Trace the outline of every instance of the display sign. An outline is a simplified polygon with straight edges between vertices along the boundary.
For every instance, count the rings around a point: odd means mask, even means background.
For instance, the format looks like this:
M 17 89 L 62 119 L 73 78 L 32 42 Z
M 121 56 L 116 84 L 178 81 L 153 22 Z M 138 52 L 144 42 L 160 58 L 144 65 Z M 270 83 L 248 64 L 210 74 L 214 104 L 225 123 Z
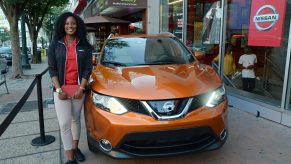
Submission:
M 109 5 L 116 6 L 133 7 L 144 8 L 148 7 L 145 5 L 147 5 L 147 1 L 145 0 L 110 0 L 109 3 Z
M 253 0 L 252 2 L 251 9 L 251 13 L 249 27 L 248 41 L 248 45 L 253 46 L 260 46 L 279 47 L 281 46 L 282 38 L 283 28 L 285 17 L 286 4 L 286 0 L 280 0 L 280 2 L 272 0 Z
M 147 8 L 147 1 L 145 0 L 100 0 L 96 1 L 98 2 L 98 11 L 101 12 L 107 8 L 114 7 L 127 8 L 131 7 L 129 8 L 143 8 L 143 9 Z

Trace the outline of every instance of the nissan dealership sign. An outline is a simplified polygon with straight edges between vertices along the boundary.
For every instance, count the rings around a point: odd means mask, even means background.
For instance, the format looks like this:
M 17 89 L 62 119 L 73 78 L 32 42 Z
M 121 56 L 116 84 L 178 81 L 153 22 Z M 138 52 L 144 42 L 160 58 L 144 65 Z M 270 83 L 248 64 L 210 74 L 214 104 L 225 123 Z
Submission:
M 270 5 L 264 5 L 259 9 L 254 17 L 254 22 L 257 29 L 261 31 L 265 31 L 269 30 L 274 27 L 276 23 L 279 19 L 279 15 L 277 11 L 274 6 Z M 271 22 L 269 23 L 271 24 L 266 27 L 262 27 L 261 28 L 260 23 L 264 23 L 262 22 Z M 270 9 L 271 13 L 269 14 L 260 14 L 265 10 L 267 10 Z
M 248 45 L 257 46 L 262 46 L 279 47 L 281 46 L 283 27 L 285 15 L 286 5 L 286 0 L 281 0 L 280 2 L 271 0 L 267 0 L 263 1 L 259 0 L 252 0 L 251 16 L 249 28 L 249 32 Z

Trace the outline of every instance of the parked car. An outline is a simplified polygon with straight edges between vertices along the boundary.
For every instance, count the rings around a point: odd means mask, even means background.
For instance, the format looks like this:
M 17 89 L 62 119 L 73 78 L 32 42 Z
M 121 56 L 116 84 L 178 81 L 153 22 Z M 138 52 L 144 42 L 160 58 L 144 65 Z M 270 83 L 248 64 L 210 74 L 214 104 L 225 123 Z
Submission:
M 116 158 L 131 158 L 140 157 L 163 156 L 218 149 L 225 143 L 228 135 L 227 112 L 228 103 L 224 86 L 220 78 L 210 66 L 201 64 L 180 40 L 171 34 L 161 34 L 157 35 L 148 35 L 118 36 L 110 38 L 105 42 L 96 66 L 93 71 L 89 80 L 89 90 L 86 94 L 85 104 L 84 108 L 89 150 L 93 152 L 99 151 Z
M 3 58 L 5 58 L 8 65 L 12 65 L 12 52 L 10 47 L 0 47 L 0 56 Z

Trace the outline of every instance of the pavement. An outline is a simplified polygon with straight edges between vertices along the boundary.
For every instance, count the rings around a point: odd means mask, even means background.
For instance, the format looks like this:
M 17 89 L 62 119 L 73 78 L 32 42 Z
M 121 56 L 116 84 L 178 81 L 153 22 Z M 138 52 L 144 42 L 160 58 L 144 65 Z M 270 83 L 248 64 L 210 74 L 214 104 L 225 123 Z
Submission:
M 85 130 L 84 117 L 82 114 L 82 129 L 79 147 L 86 156 L 86 161 L 81 163 L 88 164 L 94 163 L 107 164 L 149 164 L 147 163 L 160 164 L 193 163 L 237 164 L 258 164 L 256 163 L 285 164 L 290 163 L 291 159 L 291 128 L 276 123 L 250 114 L 235 108 L 229 107 L 229 136 L 225 145 L 220 149 L 213 151 L 160 158 L 135 159 L 119 160 L 111 158 L 101 153 L 92 154 L 88 149 Z M 44 107 L 44 121 L 46 136 L 50 135 L 55 137 L 55 141 L 49 145 L 41 146 L 31 146 L 32 140 L 40 136 L 38 116 L 36 87 L 22 109 L 4 133 L 0 138 L 0 164 L 58 164 L 66 162 L 63 152 L 59 129 L 52 99 L 52 93 L 50 89 L 51 83 L 48 73 L 42 77 L 42 88 Z M 47 66 L 45 59 L 41 64 L 31 64 L 31 70 L 23 70 L 25 76 L 21 79 L 11 79 L 11 67 L 7 78 L 7 82 L 10 94 L 6 94 L 6 90 L 4 85 L 0 85 L 0 123 L 4 120 L 7 115 L 27 90 L 34 78 L 34 75 L 42 72 Z

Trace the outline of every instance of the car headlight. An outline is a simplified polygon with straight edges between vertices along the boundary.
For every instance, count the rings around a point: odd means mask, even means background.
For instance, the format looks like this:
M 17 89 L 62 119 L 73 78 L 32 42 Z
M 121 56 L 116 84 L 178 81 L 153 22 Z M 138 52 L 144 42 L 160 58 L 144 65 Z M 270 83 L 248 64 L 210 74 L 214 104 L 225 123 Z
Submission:
M 97 107 L 105 111 L 115 114 L 123 114 L 129 111 L 116 99 L 116 98 L 108 96 L 102 95 L 96 93 L 92 93 L 92 100 L 96 107 Z
M 222 86 L 220 87 L 211 93 L 211 94 L 208 101 L 207 102 L 206 106 L 209 107 L 214 107 L 218 105 L 220 103 L 225 100 L 225 97 L 226 91 L 224 86 Z

